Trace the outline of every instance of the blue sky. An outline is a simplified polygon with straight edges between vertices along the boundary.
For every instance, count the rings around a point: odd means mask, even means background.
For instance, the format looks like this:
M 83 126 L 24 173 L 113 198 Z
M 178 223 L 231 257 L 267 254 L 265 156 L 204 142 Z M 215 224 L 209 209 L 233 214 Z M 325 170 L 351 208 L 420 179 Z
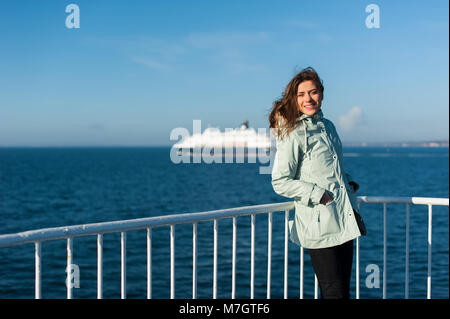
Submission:
M 335 123 L 344 142 L 376 142 L 448 140 L 449 128 L 449 41 L 449 14 L 448 1 L 300 1 L 93 1 L 30 1 L 0 1 L 0 146 L 171 145 L 170 132 L 176 127 L 185 127 L 192 133 L 193 120 L 202 120 L 202 130 L 209 125 L 223 129 L 237 127 L 246 119 L 253 128 L 268 128 L 267 116 L 273 101 L 278 98 L 293 75 L 303 67 L 313 66 L 322 78 L 325 86 L 324 115 Z M 80 9 L 80 29 L 66 28 L 66 5 L 76 3 Z M 380 28 L 367 28 L 365 7 L 371 3 L 378 4 L 380 11 Z

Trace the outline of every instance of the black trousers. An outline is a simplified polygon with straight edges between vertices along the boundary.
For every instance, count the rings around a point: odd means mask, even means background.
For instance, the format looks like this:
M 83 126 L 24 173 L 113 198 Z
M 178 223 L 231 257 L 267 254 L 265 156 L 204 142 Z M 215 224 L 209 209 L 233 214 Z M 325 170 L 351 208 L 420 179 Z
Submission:
M 353 239 L 343 244 L 329 248 L 313 249 L 308 249 L 313 267 L 315 273 L 318 279 L 322 299 L 350 299 L 350 282 L 353 259 Z

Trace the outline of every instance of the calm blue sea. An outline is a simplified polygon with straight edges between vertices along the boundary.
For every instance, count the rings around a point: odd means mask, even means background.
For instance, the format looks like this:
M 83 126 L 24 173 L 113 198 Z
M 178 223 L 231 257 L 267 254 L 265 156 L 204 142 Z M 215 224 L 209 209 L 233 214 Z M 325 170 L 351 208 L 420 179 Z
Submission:
M 193 212 L 288 201 L 273 192 L 269 175 L 259 174 L 261 163 L 202 164 L 175 164 L 170 161 L 170 147 L 153 147 L 149 148 L 0 148 L 0 235 L 41 228 Z M 360 185 L 358 195 L 377 196 L 400 196 L 449 197 L 449 148 L 395 148 L 347 147 L 344 151 L 346 169 Z M 381 204 L 362 204 L 361 211 L 369 234 L 360 240 L 361 298 L 381 298 L 383 265 L 383 208 Z M 34 245 L 0 249 L 0 298 L 34 298 Z M 389 204 L 387 218 L 387 298 L 403 298 L 405 279 L 405 205 Z M 427 278 L 427 206 L 412 206 L 411 210 L 410 243 L 410 298 L 425 298 Z M 435 207 L 433 209 L 432 298 L 449 298 L 449 207 Z M 66 298 L 66 241 L 44 242 L 42 248 L 42 297 L 47 298 Z M 129 232 L 127 238 L 127 298 L 146 298 L 146 230 Z M 96 237 L 74 238 L 74 252 L 73 261 L 80 268 L 80 288 L 74 288 L 74 298 L 96 298 Z M 190 298 L 192 291 L 192 225 L 176 226 L 176 298 Z M 169 228 L 153 229 L 153 298 L 169 298 L 170 284 Z M 198 225 L 198 298 L 211 298 L 213 274 L 213 222 L 205 222 Z M 250 217 L 238 218 L 236 297 L 250 298 Z M 104 298 L 120 298 L 120 234 L 104 235 Z M 232 227 L 231 220 L 219 221 L 218 298 L 231 297 L 231 257 Z M 273 215 L 272 298 L 283 298 L 284 213 L 280 212 Z M 266 298 L 267 260 L 267 216 L 256 216 L 255 298 Z M 290 242 L 289 249 L 289 298 L 299 298 L 299 248 Z M 308 255 L 305 250 L 304 298 L 314 298 L 314 276 Z M 367 288 L 366 283 L 368 265 L 376 265 L 380 272 L 380 288 Z M 354 262 L 351 294 L 355 296 L 355 266 Z

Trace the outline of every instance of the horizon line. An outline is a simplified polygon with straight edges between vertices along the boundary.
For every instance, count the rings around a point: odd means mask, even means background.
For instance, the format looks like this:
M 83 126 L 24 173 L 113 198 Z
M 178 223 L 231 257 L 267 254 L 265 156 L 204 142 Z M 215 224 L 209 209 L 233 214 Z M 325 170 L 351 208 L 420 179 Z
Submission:
M 160 144 L 138 145 L 122 145 L 118 144 L 116 145 L 0 145 L 0 148 L 147 148 L 158 147 L 165 148 L 174 146 L 174 144 Z M 449 147 L 449 140 L 433 140 L 431 141 L 410 141 L 388 142 L 383 141 L 379 142 L 342 142 L 343 146 L 381 146 L 396 145 L 402 148 L 402 145 L 406 145 L 410 147 L 428 147 L 423 145 L 417 145 L 420 144 L 431 144 L 429 143 L 448 144 L 446 145 L 439 145 L 435 147 Z M 407 145 L 409 144 L 415 144 L 413 145 Z

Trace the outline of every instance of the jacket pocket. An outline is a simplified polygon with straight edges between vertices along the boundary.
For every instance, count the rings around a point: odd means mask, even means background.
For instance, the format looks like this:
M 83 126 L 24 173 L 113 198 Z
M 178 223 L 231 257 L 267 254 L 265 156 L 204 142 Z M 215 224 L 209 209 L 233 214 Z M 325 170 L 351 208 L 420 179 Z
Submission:
M 304 238 L 315 239 L 319 237 L 320 237 L 319 218 L 319 210 L 315 209 L 311 211 L 313 215 L 309 223 L 306 227 L 304 231 Z
M 329 203 L 325 205 L 321 204 L 317 205 L 319 214 L 318 218 L 319 230 L 320 236 L 326 236 L 335 234 L 340 233 L 341 229 L 338 217 L 336 202 L 334 200 Z

